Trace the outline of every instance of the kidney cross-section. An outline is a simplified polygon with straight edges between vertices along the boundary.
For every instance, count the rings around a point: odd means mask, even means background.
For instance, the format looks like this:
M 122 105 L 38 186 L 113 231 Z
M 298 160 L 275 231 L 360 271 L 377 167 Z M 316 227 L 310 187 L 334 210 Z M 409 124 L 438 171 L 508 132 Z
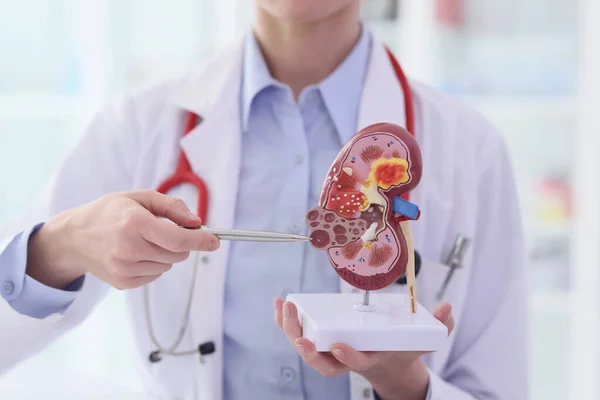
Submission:
M 333 163 L 325 179 L 318 206 L 310 210 L 306 215 L 311 245 L 327 252 L 330 262 L 342 279 L 357 288 L 365 290 L 376 290 L 387 286 L 399 279 L 409 261 L 406 238 L 400 225 L 406 219 L 392 210 L 393 198 L 405 195 L 419 183 L 422 172 L 421 154 L 417 143 L 412 135 L 402 127 L 387 122 L 367 127 L 356 134 L 342 149 Z

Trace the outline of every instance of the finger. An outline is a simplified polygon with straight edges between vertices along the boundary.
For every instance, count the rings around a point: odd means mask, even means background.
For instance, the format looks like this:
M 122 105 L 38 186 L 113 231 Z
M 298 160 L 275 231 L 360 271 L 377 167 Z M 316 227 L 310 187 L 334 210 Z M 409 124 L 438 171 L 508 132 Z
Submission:
M 274 318 L 277 325 L 280 329 L 283 329 L 283 313 L 282 309 L 284 301 L 280 298 L 275 298 L 274 303 L 275 313 Z
M 368 371 L 379 362 L 384 357 L 385 353 L 379 352 L 360 352 L 345 344 L 338 343 L 331 346 L 331 354 L 342 364 L 346 366 L 351 370 L 358 372 Z
M 329 354 L 317 352 L 313 344 L 307 339 L 302 337 L 302 329 L 299 322 L 296 306 L 291 302 L 282 302 L 282 309 L 283 319 L 282 321 L 283 329 L 291 343 L 295 346 L 298 352 L 305 361 L 313 368 L 325 376 L 335 376 L 347 372 L 347 368 L 342 365 Z
M 152 276 L 140 276 L 136 277 L 124 278 L 115 283 L 112 284 L 115 288 L 119 290 L 134 289 L 148 284 L 159 278 L 162 275 L 156 275 Z
M 349 368 L 345 365 L 341 363 L 331 354 L 327 352 L 317 352 L 313 343 L 309 340 L 305 338 L 300 338 L 295 341 L 296 349 L 305 362 L 320 373 L 325 376 L 331 377 L 343 374 L 349 371 Z
M 140 219 L 139 230 L 141 236 L 148 241 L 162 248 L 172 252 L 201 251 L 213 251 L 219 248 L 220 244 L 218 238 L 211 234 L 198 230 L 185 229 L 165 220 L 154 217 L 152 214 L 148 213 L 146 217 Z
M 282 307 L 283 311 L 283 329 L 288 338 L 293 345 L 296 340 L 302 336 L 302 330 L 299 321 L 296 306 L 291 302 L 284 302 Z
M 441 322 L 447 327 L 449 336 L 452 332 L 455 324 L 454 319 L 452 315 L 452 306 L 447 303 L 441 303 L 436 309 L 433 314 L 435 318 Z
M 450 314 L 448 318 L 447 317 L 445 326 L 446 325 L 448 329 L 448 337 L 453 331 L 455 326 L 455 322 L 454 318 L 452 314 Z
M 122 269 L 122 276 L 127 277 L 146 277 L 151 276 L 160 275 L 168 271 L 172 268 L 172 264 L 154 262 L 150 261 L 141 261 L 132 264 Z
M 139 253 L 143 255 L 141 259 L 135 261 L 152 261 L 162 263 L 173 264 L 185 261 L 189 257 L 190 253 L 189 251 L 179 252 L 173 252 L 160 247 L 153 243 L 148 241 L 144 241 L 143 247 Z
M 162 194 L 156 191 L 150 190 L 135 191 L 127 192 L 126 195 L 140 204 L 157 217 L 164 217 L 180 225 L 187 227 L 199 227 L 202 223 L 201 219 L 188 208 L 184 201 L 178 198 Z

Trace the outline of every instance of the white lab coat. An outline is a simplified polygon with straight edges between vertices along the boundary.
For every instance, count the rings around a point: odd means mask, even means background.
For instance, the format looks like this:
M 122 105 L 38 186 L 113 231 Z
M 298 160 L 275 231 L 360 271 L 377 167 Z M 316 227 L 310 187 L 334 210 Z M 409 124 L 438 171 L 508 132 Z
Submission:
M 503 140 L 497 132 L 467 106 L 418 83 L 412 83 L 416 115 L 416 136 L 422 151 L 424 163 L 422 180 L 411 198 L 423 210 L 421 219 L 412 223 L 415 245 L 424 260 L 417 281 L 418 301 L 432 312 L 437 303 L 435 296 L 449 268 L 442 264 L 459 232 L 473 239 L 463 267 L 455 273 L 444 300 L 452 304 L 456 327 L 444 349 L 428 357 L 434 400 L 499 399 L 519 400 L 527 398 L 526 305 L 521 227 L 515 185 Z M 212 226 L 225 228 L 233 226 L 241 145 L 239 98 L 243 45 L 237 44 L 192 73 L 131 92 L 100 113 L 93 121 L 77 147 L 72 152 L 33 211 L 0 244 L 0 253 L 12 239 L 11 234 L 61 211 L 95 199 L 107 192 L 155 187 L 174 170 L 180 148 L 185 151 L 194 171 L 205 179 L 210 193 L 208 220 Z M 188 349 L 207 341 L 215 341 L 217 351 L 199 364 L 197 356 L 166 357 L 158 364 L 149 364 L 147 355 L 155 349 L 150 340 L 145 319 L 141 289 L 128 291 L 127 297 L 148 390 L 165 398 L 210 400 L 222 398 L 223 299 L 229 243 L 224 240 L 219 251 L 205 255 L 198 274 L 189 328 L 180 348 Z M 89 275 L 79 295 L 68 311 L 39 320 L 18 314 L 4 301 L 0 301 L 0 373 L 39 350 L 84 319 L 110 287 Z M 385 120 L 405 126 L 405 111 L 402 91 L 381 43 L 374 43 L 361 103 L 358 129 Z M 181 320 L 191 272 L 190 266 L 177 266 L 149 286 L 153 323 L 163 345 L 171 344 Z M 351 381 L 353 400 L 372 398 L 367 381 L 353 374 Z M 190 134 L 182 138 L 185 109 L 201 115 L 203 120 Z M 171 194 L 183 198 L 194 211 L 197 197 L 195 191 L 186 186 Z M 404 286 L 393 285 L 385 291 L 406 291 Z M 353 289 L 341 281 L 341 290 L 347 292 Z

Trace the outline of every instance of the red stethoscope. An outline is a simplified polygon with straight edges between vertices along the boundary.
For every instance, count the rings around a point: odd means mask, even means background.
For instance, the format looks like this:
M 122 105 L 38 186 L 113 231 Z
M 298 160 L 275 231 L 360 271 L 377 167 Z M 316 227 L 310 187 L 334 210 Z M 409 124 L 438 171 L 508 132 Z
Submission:
M 194 268 L 183 319 L 175 339 L 170 346 L 165 347 L 160 344 L 153 328 L 151 318 L 147 284 L 144 288 L 144 300 L 146 317 L 150 338 L 157 350 L 150 353 L 149 360 L 152 364 L 160 361 L 163 355 L 178 356 L 192 355 L 198 353 L 202 362 L 203 356 L 215 352 L 215 342 L 204 342 L 197 347 L 182 351 L 177 350 L 183 339 L 188 323 L 190 314 L 198 263 L 198 253 L 195 252 Z M 175 172 L 161 183 L 156 190 L 161 193 L 165 194 L 179 185 L 184 184 L 191 184 L 198 192 L 198 202 L 197 215 L 202 219 L 202 223 L 206 226 L 209 194 L 204 180 L 193 172 L 190 164 L 183 150 L 180 153 Z M 412 94 L 408 80 L 396 58 L 390 50 L 386 48 L 389 58 L 404 93 L 406 120 L 406 129 L 414 136 L 414 107 Z M 185 136 L 194 129 L 199 119 L 197 114 L 189 112 L 183 132 Z M 408 193 L 403 198 L 408 201 Z M 415 253 L 417 258 L 419 253 Z
M 164 194 L 181 184 L 189 184 L 195 187 L 198 192 L 198 205 L 197 214 L 202 219 L 203 224 L 207 224 L 207 214 L 209 197 L 208 190 L 205 183 L 202 178 L 197 175 L 192 171 L 191 166 L 183 150 L 180 153 L 175 172 L 158 186 L 157 191 Z M 404 72 L 396 58 L 390 50 L 386 48 L 387 54 L 404 93 L 406 121 L 406 128 L 410 133 L 414 135 L 414 108 L 411 89 L 407 78 Z M 190 112 L 187 116 L 184 133 L 186 135 L 195 128 L 199 117 L 195 114 Z M 409 200 L 407 195 L 404 199 Z

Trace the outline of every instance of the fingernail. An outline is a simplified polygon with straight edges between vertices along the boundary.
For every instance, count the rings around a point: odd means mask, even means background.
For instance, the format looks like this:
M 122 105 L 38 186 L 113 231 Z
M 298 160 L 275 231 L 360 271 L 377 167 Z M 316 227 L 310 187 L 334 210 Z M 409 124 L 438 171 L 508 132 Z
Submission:
M 450 322 L 452 318 L 452 314 L 450 313 L 447 317 L 445 321 L 445 323 L 446 323 Z
M 297 345 L 296 346 L 297 350 L 300 355 L 304 355 L 306 354 L 306 350 L 304 346 L 300 344 L 299 344 Z
M 191 219 L 198 219 L 199 217 L 191 211 L 189 210 L 186 211 L 186 216 Z
M 287 303 L 285 304 L 284 304 L 283 308 L 283 312 L 284 318 L 288 318 L 290 313 L 289 306 Z
M 211 251 L 218 249 L 218 248 L 220 244 L 218 240 L 211 240 L 208 244 L 208 250 Z
M 340 349 L 333 349 L 332 352 L 336 358 L 343 358 L 343 351 Z

